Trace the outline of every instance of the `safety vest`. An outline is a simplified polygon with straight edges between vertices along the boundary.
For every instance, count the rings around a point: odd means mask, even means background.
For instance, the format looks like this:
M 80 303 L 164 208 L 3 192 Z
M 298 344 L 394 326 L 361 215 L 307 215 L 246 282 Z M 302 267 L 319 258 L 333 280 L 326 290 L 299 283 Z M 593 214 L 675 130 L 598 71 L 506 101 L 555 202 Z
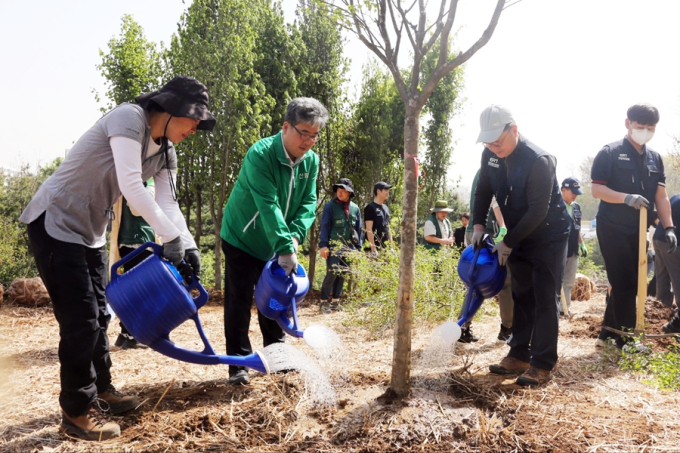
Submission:
M 349 221 L 344 209 L 344 203 L 339 203 L 334 200 L 332 202 L 332 213 L 330 239 L 332 241 L 339 241 L 344 244 L 348 245 L 352 245 L 352 230 L 355 226 L 359 215 L 359 209 L 357 205 L 350 201 L 349 204 Z
M 440 229 L 438 220 L 434 213 L 429 216 L 427 220 L 432 222 L 434 224 L 436 232 L 436 237 L 442 239 L 442 233 Z M 437 250 L 441 248 L 441 244 L 437 243 L 433 243 L 425 240 L 424 244 L 427 249 L 435 249 Z M 450 232 L 451 230 L 451 225 L 447 217 L 442 221 L 447 227 Z
M 573 211 L 572 226 L 570 234 L 568 241 L 568 245 L 567 256 L 570 257 L 577 253 L 578 249 L 578 243 L 579 233 L 581 229 L 582 212 L 579 204 L 575 201 L 571 204 Z

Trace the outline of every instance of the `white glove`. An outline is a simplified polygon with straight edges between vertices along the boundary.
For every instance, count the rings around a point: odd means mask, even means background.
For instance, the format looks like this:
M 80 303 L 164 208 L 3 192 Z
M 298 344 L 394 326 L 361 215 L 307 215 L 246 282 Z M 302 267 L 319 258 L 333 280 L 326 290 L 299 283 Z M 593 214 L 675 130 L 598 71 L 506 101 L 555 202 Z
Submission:
M 624 203 L 629 206 L 639 210 L 642 207 L 649 208 L 649 201 L 641 195 L 633 194 L 627 194 L 624 200 Z
M 480 247 L 481 247 L 483 239 L 485 233 L 483 231 L 479 232 L 475 231 L 472 236 L 471 243 L 473 246 L 474 250 L 476 250 Z
M 503 241 L 495 244 L 492 250 L 492 253 L 498 253 L 498 261 L 500 266 L 506 266 L 508 257 L 511 253 L 512 249 L 507 246 Z
M 298 265 L 297 257 L 295 253 L 291 254 L 285 255 L 280 255 L 278 259 L 278 263 L 281 268 L 286 272 L 286 275 L 290 275 L 292 271 L 297 270 L 297 263 Z
M 376 248 L 375 250 L 371 250 L 370 255 L 370 257 L 374 259 L 378 257 L 379 254 Z

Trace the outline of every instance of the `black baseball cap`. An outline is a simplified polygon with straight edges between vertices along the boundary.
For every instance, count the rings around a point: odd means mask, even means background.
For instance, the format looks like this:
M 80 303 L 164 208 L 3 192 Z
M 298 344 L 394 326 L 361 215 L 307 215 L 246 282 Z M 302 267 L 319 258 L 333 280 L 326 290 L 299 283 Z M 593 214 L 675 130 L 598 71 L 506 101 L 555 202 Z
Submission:
M 567 177 L 562 183 L 561 188 L 565 188 L 571 190 L 573 194 L 578 195 L 582 195 L 583 193 L 579 182 L 577 178 L 571 177 Z
M 171 80 L 158 90 L 153 92 L 140 95 L 134 101 L 146 110 L 151 102 L 159 106 L 166 112 L 175 117 L 185 117 L 194 119 L 200 121 L 196 129 L 203 130 L 212 131 L 215 126 L 216 121 L 214 117 L 208 109 L 209 99 L 207 89 L 204 84 L 194 78 L 186 76 L 177 76 Z
M 379 182 L 377 182 L 374 186 L 374 192 L 378 190 L 384 190 L 389 189 L 393 186 L 382 181 Z

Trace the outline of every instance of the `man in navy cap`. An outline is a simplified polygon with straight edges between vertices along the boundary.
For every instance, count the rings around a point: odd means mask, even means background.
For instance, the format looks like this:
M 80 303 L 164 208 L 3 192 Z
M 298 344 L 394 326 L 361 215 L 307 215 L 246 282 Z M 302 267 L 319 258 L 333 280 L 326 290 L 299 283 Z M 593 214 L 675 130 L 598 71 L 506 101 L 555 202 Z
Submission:
M 569 177 L 562 182 L 561 193 L 571 220 L 571 229 L 568 241 L 566 258 L 564 272 L 564 277 L 562 287 L 567 307 L 568 313 L 563 313 L 562 303 L 558 303 L 558 308 L 563 316 L 570 316 L 571 292 L 575 282 L 575 278 L 579 263 L 579 254 L 583 257 L 587 257 L 587 249 L 581 235 L 581 223 L 582 215 L 580 205 L 575 201 L 578 195 L 583 195 L 579 181 L 573 177 Z
M 490 372 L 498 374 L 521 374 L 516 381 L 518 385 L 539 385 L 548 381 L 557 359 L 558 319 L 556 304 L 559 299 L 570 223 L 556 177 L 556 159 L 521 135 L 510 110 L 498 105 L 491 105 L 482 112 L 480 119 L 481 131 L 477 141 L 484 144 L 472 218 L 474 225 L 472 244 L 476 247 L 481 246 L 486 226 L 487 214 L 494 195 L 499 205 L 509 233 L 493 248 L 501 265 L 509 265 L 511 272 L 511 286 L 514 305 L 512 334 L 509 353 L 501 362 L 490 366 Z

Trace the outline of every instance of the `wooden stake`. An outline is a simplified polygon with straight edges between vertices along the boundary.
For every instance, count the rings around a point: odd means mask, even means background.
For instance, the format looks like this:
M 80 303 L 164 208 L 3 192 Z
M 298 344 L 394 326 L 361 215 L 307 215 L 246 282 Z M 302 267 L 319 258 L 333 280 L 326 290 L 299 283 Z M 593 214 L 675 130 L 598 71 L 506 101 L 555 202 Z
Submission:
M 639 260 L 638 269 L 638 286 L 636 310 L 636 316 L 635 335 L 643 334 L 645 318 L 644 314 L 645 310 L 645 304 L 647 293 L 647 253 L 646 249 L 647 243 L 647 209 L 643 207 L 640 208 L 639 233 L 639 251 L 638 256 Z

